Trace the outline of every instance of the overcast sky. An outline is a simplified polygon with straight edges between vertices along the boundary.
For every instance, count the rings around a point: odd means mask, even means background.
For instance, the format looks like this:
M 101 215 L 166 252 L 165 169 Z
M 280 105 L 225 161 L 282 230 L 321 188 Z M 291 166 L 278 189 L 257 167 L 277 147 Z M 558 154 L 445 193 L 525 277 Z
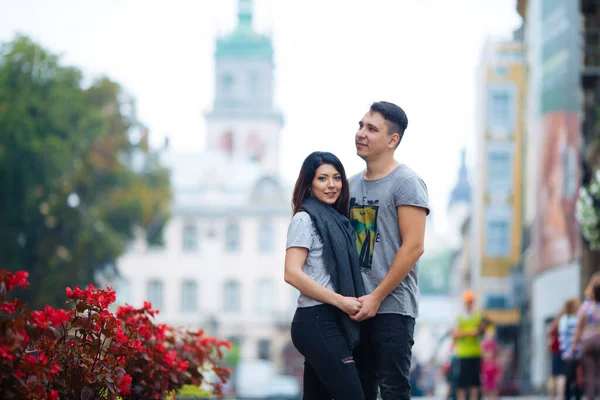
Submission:
M 472 168 L 475 127 L 475 73 L 486 37 L 509 38 L 520 23 L 514 0 L 255 0 L 255 26 L 259 32 L 270 33 L 274 39 L 276 71 L 276 102 L 286 117 L 282 143 L 282 173 L 289 181 L 294 179 L 305 156 L 313 150 L 330 150 L 339 156 L 351 175 L 363 168 L 363 162 L 355 156 L 353 137 L 358 122 L 372 101 L 383 100 L 395 102 L 406 110 L 409 120 L 409 127 L 396 157 L 417 171 L 427 183 L 436 224 L 443 229 L 445 211 L 449 193 L 456 180 L 461 148 L 467 146 L 469 163 Z M 216 37 L 232 29 L 236 22 L 237 0 L 51 0 L 0 0 L 0 41 L 10 41 L 17 32 L 26 34 L 54 52 L 62 54 L 64 62 L 80 67 L 89 79 L 103 73 L 119 82 L 137 98 L 139 118 L 151 128 L 152 142 L 158 145 L 167 134 L 174 149 L 183 151 L 200 150 L 204 147 L 205 126 L 202 113 L 211 107 L 214 90 L 213 73 L 213 55 Z

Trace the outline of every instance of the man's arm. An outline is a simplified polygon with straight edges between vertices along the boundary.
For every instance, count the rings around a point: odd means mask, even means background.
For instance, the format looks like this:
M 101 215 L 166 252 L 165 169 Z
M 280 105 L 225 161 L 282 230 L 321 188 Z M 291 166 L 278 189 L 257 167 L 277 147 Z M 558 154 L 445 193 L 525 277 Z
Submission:
M 465 331 L 461 331 L 458 327 L 459 326 L 455 326 L 452 332 L 452 336 L 454 339 L 458 339 L 468 337 L 473 337 L 478 335 L 476 330 Z
M 413 267 L 424 252 L 424 240 L 426 220 L 426 209 L 414 206 L 402 205 L 397 207 L 400 235 L 402 239 L 402 244 L 399 249 L 386 276 L 372 293 L 363 296 L 359 299 L 363 305 L 361 309 L 352 319 L 361 321 L 375 316 L 383 299 L 389 295 L 402 281 L 408 274 Z
M 484 315 L 478 327 L 476 336 L 482 335 L 484 333 L 488 326 L 492 325 L 491 321 Z

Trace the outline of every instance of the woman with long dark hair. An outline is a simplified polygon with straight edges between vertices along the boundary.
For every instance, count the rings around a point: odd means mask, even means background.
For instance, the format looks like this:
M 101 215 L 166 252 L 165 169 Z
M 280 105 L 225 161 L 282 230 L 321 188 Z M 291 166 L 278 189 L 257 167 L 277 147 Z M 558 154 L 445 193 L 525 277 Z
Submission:
M 355 243 L 354 231 L 348 217 L 349 189 L 344 167 L 336 156 L 327 152 L 314 152 L 305 159 L 294 188 L 292 204 L 293 216 L 288 229 L 285 264 L 285 281 L 299 290 L 301 294 L 298 300 L 298 306 L 292 323 L 291 334 L 294 345 L 305 358 L 304 383 L 304 399 L 317 400 L 324 399 L 363 400 L 364 396 L 356 367 L 351 353 L 358 342 L 360 334 L 358 323 L 348 318 L 360 310 L 361 304 L 358 298 L 365 294 Z

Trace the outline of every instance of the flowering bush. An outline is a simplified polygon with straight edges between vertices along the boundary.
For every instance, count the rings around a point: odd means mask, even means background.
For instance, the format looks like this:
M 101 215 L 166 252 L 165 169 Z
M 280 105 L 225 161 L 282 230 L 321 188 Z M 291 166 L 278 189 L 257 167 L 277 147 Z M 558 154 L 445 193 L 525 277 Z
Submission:
M 22 271 L 15 273 L 3 270 L 0 274 L 0 391 L 6 399 L 110 399 L 164 399 L 171 393 L 186 384 L 203 384 L 203 372 L 212 370 L 220 380 L 214 384 L 214 393 L 220 393 L 222 383 L 229 379 L 229 371 L 216 365 L 216 360 L 222 357 L 221 347 L 229 347 L 230 343 L 204 337 L 202 332 L 180 331 L 163 324 L 155 324 L 151 319 L 159 312 L 146 303 L 139 310 L 130 306 L 120 307 L 116 316 L 107 309 L 116 300 L 115 292 L 109 288 L 102 290 L 89 285 L 86 290 L 66 288 L 66 293 L 70 309 L 56 310 L 48 306 L 42 311 L 30 311 L 20 299 L 8 301 L 5 296 L 16 286 L 26 287 L 28 274 Z
M 33 321 L 34 313 L 27 309 L 25 303 L 18 299 L 7 301 L 6 296 L 12 289 L 18 286 L 25 289 L 28 285 L 28 273 L 20 271 L 14 274 L 3 269 L 0 273 L 0 391 L 6 399 L 15 398 L 58 399 L 59 395 L 57 390 L 48 389 L 46 383 L 51 382 L 59 371 L 59 366 L 49 363 L 43 356 L 39 363 L 39 358 L 35 354 L 31 342 L 43 332 L 36 328 Z M 47 321 L 50 316 L 49 326 L 62 319 L 61 313 L 48 307 L 43 314 L 37 311 L 35 319 L 40 320 L 45 316 Z
M 589 185 L 580 188 L 579 195 L 576 205 L 576 217 L 581 227 L 582 234 L 589 243 L 591 250 L 600 250 L 600 172 L 598 170 Z
M 150 319 L 159 312 L 152 309 L 150 303 L 146 302 L 140 310 L 129 306 L 120 307 L 117 311 L 117 316 L 125 322 L 125 329 L 128 335 L 142 343 L 134 356 L 127 357 L 124 367 L 132 376 L 132 387 L 131 398 L 147 399 L 162 398 L 160 392 L 170 392 L 179 388 L 188 383 L 198 385 L 203 382 L 203 371 L 212 369 L 219 378 L 219 382 L 213 385 L 216 394 L 221 394 L 221 384 L 228 379 L 230 373 L 227 369 L 217 366 L 216 359 L 222 358 L 221 347 L 230 348 L 230 343 L 203 336 L 202 330 L 195 332 L 175 329 L 165 324 L 154 325 Z

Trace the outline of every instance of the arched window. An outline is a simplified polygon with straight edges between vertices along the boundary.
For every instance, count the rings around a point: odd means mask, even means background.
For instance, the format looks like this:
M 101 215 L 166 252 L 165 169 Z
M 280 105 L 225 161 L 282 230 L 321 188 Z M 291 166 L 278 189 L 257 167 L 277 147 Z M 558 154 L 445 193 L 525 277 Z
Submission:
M 240 312 L 241 306 L 241 290 L 239 282 L 232 280 L 230 280 L 224 283 L 224 297 L 223 301 L 224 307 L 224 312 L 231 313 L 235 313 Z
M 182 236 L 182 248 L 184 252 L 194 252 L 198 250 L 198 231 L 196 225 L 192 224 L 188 224 L 183 227 Z
M 225 233 L 225 247 L 226 251 L 232 253 L 241 251 L 241 235 L 240 228 L 239 224 L 235 223 L 231 223 L 227 225 Z
M 148 281 L 147 288 L 147 299 L 152 305 L 154 309 L 162 310 L 163 306 L 163 284 L 161 280 L 157 279 L 153 279 Z

